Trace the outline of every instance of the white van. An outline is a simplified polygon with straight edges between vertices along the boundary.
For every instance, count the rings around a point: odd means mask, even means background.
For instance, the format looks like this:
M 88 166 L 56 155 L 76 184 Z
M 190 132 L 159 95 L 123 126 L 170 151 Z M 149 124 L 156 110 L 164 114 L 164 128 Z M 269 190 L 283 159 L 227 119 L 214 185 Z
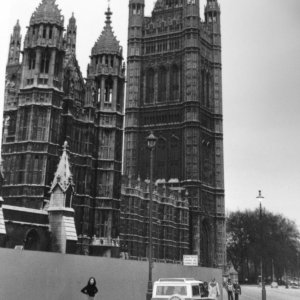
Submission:
M 209 299 L 213 299 L 208 297 L 202 297 L 203 291 L 203 282 L 196 280 L 193 278 L 162 278 L 157 281 L 155 281 L 153 285 L 152 300 L 192 300 Z

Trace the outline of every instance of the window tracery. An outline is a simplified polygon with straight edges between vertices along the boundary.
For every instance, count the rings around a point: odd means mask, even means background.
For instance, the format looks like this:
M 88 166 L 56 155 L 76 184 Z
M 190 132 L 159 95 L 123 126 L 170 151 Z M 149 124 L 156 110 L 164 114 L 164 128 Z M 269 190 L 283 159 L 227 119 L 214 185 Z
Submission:
M 113 85 L 113 81 L 111 77 L 109 77 L 109 78 L 105 80 L 105 86 L 104 97 L 104 101 L 107 103 L 112 103 L 112 99 Z
M 161 67 L 159 68 L 158 77 L 158 96 L 157 101 L 160 102 L 166 102 L 167 90 L 167 70 L 165 67 Z
M 180 77 L 179 69 L 177 65 L 173 65 L 171 69 L 170 78 L 170 99 L 171 101 L 175 101 L 175 100 L 179 99 L 179 75 Z
M 48 74 L 49 70 L 50 60 L 50 51 L 47 49 L 45 49 L 42 54 L 40 68 L 40 73 Z
M 154 99 L 154 85 L 155 73 L 153 69 L 149 69 L 146 74 L 146 103 L 153 103 Z

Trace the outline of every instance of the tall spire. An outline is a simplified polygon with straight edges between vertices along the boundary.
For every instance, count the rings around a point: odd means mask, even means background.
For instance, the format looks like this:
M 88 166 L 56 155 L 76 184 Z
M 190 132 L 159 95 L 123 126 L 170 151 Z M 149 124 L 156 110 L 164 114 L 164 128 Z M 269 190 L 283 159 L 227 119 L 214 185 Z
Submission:
M 109 6 L 106 12 L 105 11 L 106 19 L 105 24 L 106 24 L 100 36 L 94 46 L 92 50 L 92 55 L 109 54 L 121 56 L 122 56 L 122 50 L 120 46 L 119 42 L 116 38 L 112 29 L 111 23 L 111 17 L 112 13 Z
M 70 19 L 69 18 L 69 23 L 67 27 L 66 35 L 65 36 L 66 44 L 66 48 L 67 54 L 76 54 L 76 47 L 77 31 L 76 18 L 74 17 L 74 13 L 72 13 L 72 15 Z
M 14 33 L 20 34 L 20 32 L 21 28 L 19 23 L 19 19 L 18 18 L 16 25 L 14 27 Z
M 11 36 L 9 49 L 8 60 L 8 65 L 12 65 L 19 64 L 20 55 L 21 39 L 22 39 L 21 34 L 21 26 L 20 28 L 19 20 L 17 20 L 17 22 L 15 26 L 14 25 L 13 33 Z
M 53 182 L 51 187 L 50 192 L 53 192 L 54 188 L 58 185 L 65 193 L 69 187 L 74 185 L 71 170 L 71 168 L 67 151 L 68 144 L 65 140 L 65 142 L 63 146 L 63 152 L 58 165 Z

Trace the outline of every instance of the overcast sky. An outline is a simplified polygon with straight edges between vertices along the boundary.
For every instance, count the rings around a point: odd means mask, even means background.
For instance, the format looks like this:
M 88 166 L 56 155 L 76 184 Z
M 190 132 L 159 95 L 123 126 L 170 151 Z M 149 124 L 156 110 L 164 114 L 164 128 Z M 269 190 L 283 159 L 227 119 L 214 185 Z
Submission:
M 222 34 L 224 133 L 225 182 L 226 210 L 233 211 L 239 209 L 253 209 L 259 205 L 256 197 L 260 188 L 265 198 L 263 204 L 269 211 L 280 213 L 293 220 L 300 226 L 300 99 L 300 0 L 219 0 L 221 7 Z M 65 26 L 73 11 L 77 20 L 78 31 L 77 38 L 77 55 L 82 72 L 85 77 L 91 49 L 103 29 L 107 4 L 107 0 L 56 0 L 65 18 Z M 30 17 L 41 0 L 10 0 L 1 2 L 0 21 L 0 36 L 1 40 L 0 59 L 0 123 L 2 121 L 5 69 L 8 53 L 9 37 L 18 18 L 25 37 L 25 29 L 29 24 Z M 126 52 L 128 13 L 128 0 L 111 0 L 112 24 L 117 37 Z M 146 14 L 150 16 L 155 0 L 146 0 Z M 201 15 L 203 15 L 203 7 L 206 1 L 201 1 Z

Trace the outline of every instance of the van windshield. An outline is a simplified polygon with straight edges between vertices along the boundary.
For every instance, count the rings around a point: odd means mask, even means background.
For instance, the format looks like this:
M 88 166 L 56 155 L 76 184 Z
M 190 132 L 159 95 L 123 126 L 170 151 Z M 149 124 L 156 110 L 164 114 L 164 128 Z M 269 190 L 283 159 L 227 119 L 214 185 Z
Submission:
M 156 295 L 159 296 L 172 295 L 176 294 L 180 295 L 185 296 L 187 295 L 187 291 L 186 286 L 157 286 L 156 291 Z

